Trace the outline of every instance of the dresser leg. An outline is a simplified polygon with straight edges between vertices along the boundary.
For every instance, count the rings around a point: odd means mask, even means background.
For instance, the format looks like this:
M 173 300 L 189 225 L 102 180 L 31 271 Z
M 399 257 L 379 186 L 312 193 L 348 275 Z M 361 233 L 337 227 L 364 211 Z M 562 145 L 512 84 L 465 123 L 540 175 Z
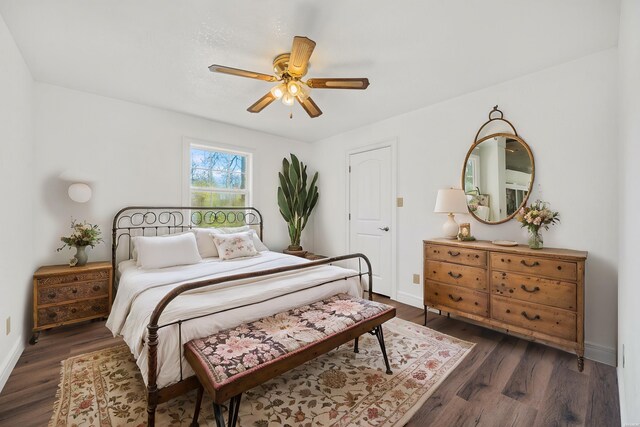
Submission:
M 32 345 L 36 344 L 38 342 L 38 338 L 39 338 L 40 333 L 39 331 L 37 332 L 33 332 L 32 336 L 29 342 Z
M 428 310 L 427 306 L 424 306 L 424 326 L 427 326 L 428 316 Z
M 584 356 L 579 354 L 577 359 L 577 363 L 579 372 L 583 372 L 584 366 Z

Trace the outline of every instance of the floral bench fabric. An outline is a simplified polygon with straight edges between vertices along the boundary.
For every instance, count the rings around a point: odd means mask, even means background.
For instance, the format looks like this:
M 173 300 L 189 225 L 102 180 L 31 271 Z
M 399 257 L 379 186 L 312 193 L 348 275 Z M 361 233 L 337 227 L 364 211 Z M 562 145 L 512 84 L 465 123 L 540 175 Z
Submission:
M 208 368 L 209 378 L 214 388 L 218 389 L 224 385 L 278 360 L 304 350 L 307 347 L 340 333 L 360 323 L 386 314 L 396 309 L 387 305 L 342 294 L 318 302 L 297 308 L 214 334 L 205 338 L 192 340 L 185 345 L 185 349 L 193 354 L 203 366 Z

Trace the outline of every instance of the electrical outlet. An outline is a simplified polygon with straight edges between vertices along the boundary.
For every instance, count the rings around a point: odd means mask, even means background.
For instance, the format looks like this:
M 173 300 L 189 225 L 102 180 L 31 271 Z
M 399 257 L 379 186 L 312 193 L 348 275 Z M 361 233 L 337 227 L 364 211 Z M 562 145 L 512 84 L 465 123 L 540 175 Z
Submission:
M 7 317 L 6 322 L 6 335 L 9 335 L 11 331 L 11 317 Z
M 418 274 L 413 274 L 413 283 L 416 284 L 420 284 L 420 275 Z
M 398 197 L 397 200 L 397 207 L 403 207 L 403 199 L 402 197 Z

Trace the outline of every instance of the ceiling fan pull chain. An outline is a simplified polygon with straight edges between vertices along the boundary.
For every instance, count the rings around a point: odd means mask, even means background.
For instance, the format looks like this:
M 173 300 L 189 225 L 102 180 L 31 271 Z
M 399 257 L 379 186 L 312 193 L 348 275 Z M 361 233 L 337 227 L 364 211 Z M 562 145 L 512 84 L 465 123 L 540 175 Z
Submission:
M 290 117 L 288 118 L 292 119 L 293 118 L 293 114 L 294 113 L 290 112 Z

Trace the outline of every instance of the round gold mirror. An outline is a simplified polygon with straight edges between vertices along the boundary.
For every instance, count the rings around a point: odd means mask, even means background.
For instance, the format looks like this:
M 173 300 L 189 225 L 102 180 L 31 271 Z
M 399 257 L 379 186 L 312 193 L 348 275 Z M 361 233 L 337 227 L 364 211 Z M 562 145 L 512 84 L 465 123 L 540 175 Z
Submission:
M 478 221 L 488 224 L 497 224 L 505 222 L 513 218 L 519 209 L 526 205 L 534 181 L 535 171 L 534 158 L 530 148 L 525 141 L 516 134 L 506 133 L 494 133 L 478 140 L 476 135 L 476 141 L 469 150 L 464 161 L 462 173 L 462 187 L 465 192 L 469 211 Z M 515 128 L 508 122 L 502 118 L 502 114 L 496 106 L 492 112 L 499 112 L 501 116 L 497 119 L 490 119 L 486 124 L 494 120 L 502 120 L 508 123 L 515 132 Z

